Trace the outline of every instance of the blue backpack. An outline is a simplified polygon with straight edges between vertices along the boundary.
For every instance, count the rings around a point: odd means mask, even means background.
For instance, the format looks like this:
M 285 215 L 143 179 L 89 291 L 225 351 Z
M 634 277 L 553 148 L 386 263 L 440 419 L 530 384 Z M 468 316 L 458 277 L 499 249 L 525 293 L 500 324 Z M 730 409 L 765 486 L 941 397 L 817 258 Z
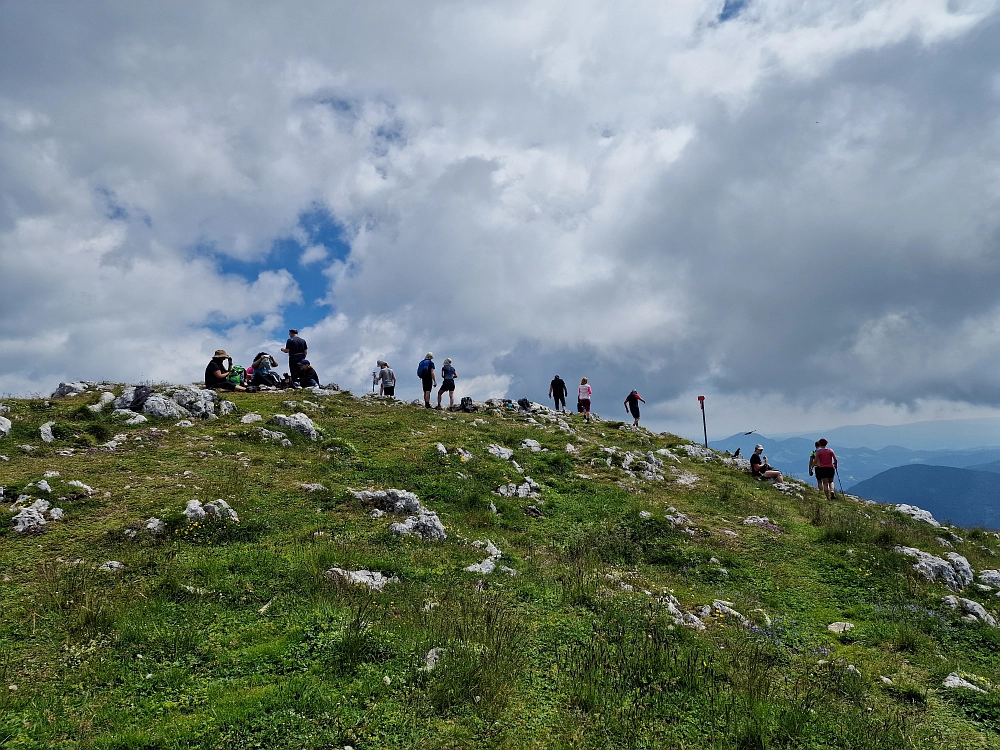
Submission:
M 417 370 L 417 376 L 420 378 L 424 378 L 428 376 L 431 371 L 431 361 L 427 359 L 423 359 L 419 364 Z

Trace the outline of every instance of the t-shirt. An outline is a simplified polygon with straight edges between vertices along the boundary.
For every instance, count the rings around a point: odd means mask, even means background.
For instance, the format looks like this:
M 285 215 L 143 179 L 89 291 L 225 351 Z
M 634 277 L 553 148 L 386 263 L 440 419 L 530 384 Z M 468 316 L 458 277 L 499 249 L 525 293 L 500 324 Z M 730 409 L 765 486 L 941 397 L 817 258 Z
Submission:
M 816 450 L 815 454 L 818 466 L 828 468 L 834 466 L 834 460 L 835 454 L 830 448 L 821 448 Z
M 381 368 L 378 375 L 382 385 L 386 387 L 394 387 L 395 383 L 395 376 L 393 371 L 389 368 Z
M 213 358 L 206 367 L 204 380 L 207 388 L 219 385 L 226 382 L 222 374 L 224 370 L 223 360 Z
M 756 475 L 760 473 L 762 461 L 760 454 L 754 453 L 750 458 L 750 462 L 752 474 Z
M 425 359 L 420 363 L 422 364 L 426 363 L 425 367 L 426 371 L 422 377 L 423 379 L 432 380 L 432 373 L 435 368 L 434 361 Z
M 638 394 L 630 394 L 626 400 L 630 409 L 638 409 L 639 399 L 640 398 Z
M 578 387 L 578 400 L 590 400 L 592 395 L 592 389 L 589 384 L 585 384 Z
M 288 351 L 289 363 L 296 363 L 301 362 L 305 357 L 307 349 L 307 344 L 305 340 L 297 336 L 287 339 L 285 347 Z
M 449 365 L 444 365 L 441 369 L 441 374 L 443 379 L 448 380 L 454 380 L 456 376 L 456 370 L 453 366 Z
M 265 356 L 256 361 L 253 368 L 256 373 L 264 374 L 268 373 L 272 368 L 271 359 L 269 356 Z
M 564 397 L 567 393 L 567 387 L 565 382 L 560 378 L 556 378 L 549 384 L 554 397 Z

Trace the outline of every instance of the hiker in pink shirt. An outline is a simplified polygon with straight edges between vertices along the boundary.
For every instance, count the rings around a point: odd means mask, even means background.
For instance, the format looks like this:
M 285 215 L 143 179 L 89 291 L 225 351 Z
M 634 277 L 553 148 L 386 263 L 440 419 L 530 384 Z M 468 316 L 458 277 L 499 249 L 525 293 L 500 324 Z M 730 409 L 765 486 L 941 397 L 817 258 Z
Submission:
M 591 387 L 588 383 L 588 378 L 584 376 L 578 389 L 578 411 L 584 414 L 585 421 L 590 423 L 590 415 L 592 395 L 593 392 Z

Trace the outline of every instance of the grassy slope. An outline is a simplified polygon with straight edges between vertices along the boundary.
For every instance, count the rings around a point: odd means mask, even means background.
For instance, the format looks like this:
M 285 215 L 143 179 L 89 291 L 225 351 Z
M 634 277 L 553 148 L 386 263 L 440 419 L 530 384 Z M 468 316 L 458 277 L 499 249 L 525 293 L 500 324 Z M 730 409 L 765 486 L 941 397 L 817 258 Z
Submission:
M 828 505 L 813 489 L 791 498 L 717 463 L 683 460 L 683 468 L 700 476 L 695 486 L 623 479 L 620 469 L 589 465 L 602 445 L 642 451 L 677 445 L 676 438 L 571 422 L 584 441 L 513 415 L 464 415 L 363 403 L 346 394 L 324 399 L 300 394 L 235 394 L 238 414 L 186 429 L 152 423 L 128 429 L 78 408 L 96 395 L 58 401 L 10 401 L 15 432 L 0 442 L 0 482 L 15 492 L 48 470 L 67 517 L 39 536 L 14 534 L 4 505 L 0 525 L 0 747 L 70 748 L 541 747 L 998 747 L 999 699 L 939 688 L 944 675 L 958 669 L 1000 684 L 999 630 L 960 622 L 939 604 L 945 589 L 915 579 L 894 544 L 939 550 L 933 530 L 893 513 L 840 500 Z M 372 486 L 411 489 L 446 523 L 450 538 L 440 545 L 391 536 L 387 518 L 372 520 L 346 490 Z M 294 437 L 291 449 L 255 441 L 240 413 L 289 413 L 286 398 L 321 401 L 322 409 L 306 409 L 326 434 L 321 444 Z M 547 454 L 517 450 L 515 458 L 542 487 L 544 519 L 525 516 L 527 501 L 498 498 L 492 490 L 519 477 L 510 465 L 485 453 L 491 441 L 515 448 L 529 436 L 551 449 Z M 721 617 L 700 635 L 674 626 L 655 597 L 672 590 L 687 610 L 725 598 L 758 623 L 750 632 Z M 242 523 L 187 528 L 178 513 L 191 498 L 228 498 Z M 333 584 L 322 573 L 334 565 L 394 573 L 401 581 L 377 595 Z M 519 575 L 480 578 L 461 569 L 485 556 L 467 542 L 490 538 Z M 978 569 L 997 567 L 994 537 L 973 533 L 955 547 Z M 107 429 L 137 437 L 115 451 L 57 457 L 55 450 L 104 436 Z M 154 514 L 171 522 L 168 540 L 127 539 L 124 531 Z M 693 537 L 663 522 L 667 505 L 690 515 L 699 529 Z M 782 535 L 740 524 L 748 514 L 769 516 L 786 531 Z M 66 480 L 79 479 L 99 490 L 91 497 L 71 496 Z M 43 446 L 36 429 L 55 420 L 60 441 Z M 447 649 L 434 672 L 420 670 L 431 646 Z M 826 631 L 827 623 L 847 619 L 858 627 L 841 638 Z M 95 572 L 105 560 L 123 561 L 124 574 Z M 321 482 L 327 490 L 305 493 L 298 482 Z M 465 464 L 452 450 L 461 445 L 476 456 Z M 576 459 L 563 450 L 568 439 L 584 449 Z M 29 455 L 16 448 L 21 442 L 40 446 Z

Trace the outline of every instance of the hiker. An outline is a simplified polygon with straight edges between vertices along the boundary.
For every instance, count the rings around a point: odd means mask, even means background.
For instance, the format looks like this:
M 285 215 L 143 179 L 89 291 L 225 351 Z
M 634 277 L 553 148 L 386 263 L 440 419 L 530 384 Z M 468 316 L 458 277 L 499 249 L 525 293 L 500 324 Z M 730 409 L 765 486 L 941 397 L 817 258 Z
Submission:
M 317 372 L 311 364 L 308 359 L 303 359 L 299 364 L 299 382 L 304 387 L 316 387 L 320 386 Z
M 590 413 L 592 397 L 593 392 L 587 377 L 582 377 L 578 392 L 578 412 L 583 413 L 586 422 L 590 423 Z
M 386 361 L 378 361 L 379 368 L 377 376 L 380 386 L 379 396 L 383 396 L 394 397 L 395 379 L 394 372 Z
M 231 382 L 229 379 L 234 370 L 232 358 L 222 349 L 217 349 L 205 370 L 205 385 L 207 389 L 234 391 L 245 391 L 246 389 L 242 384 Z
M 809 457 L 808 473 L 809 477 L 814 475 L 814 471 L 817 465 L 816 460 L 816 452 L 820 446 L 818 441 L 814 443 L 814 448 Z M 822 489 L 821 481 L 817 477 L 817 485 L 819 489 Z
M 299 380 L 299 371 L 301 362 L 307 358 L 308 350 L 306 341 L 298 336 L 298 329 L 289 329 L 289 337 L 284 348 L 281 349 L 282 352 L 288 354 L 291 383 L 293 387 L 297 385 Z
M 566 410 L 566 397 L 568 393 L 568 387 L 557 373 L 551 382 L 548 396 L 554 399 L 554 407 L 556 411 L 560 411 L 560 403 L 564 413 Z
M 817 443 L 817 448 L 815 452 L 815 472 L 818 483 L 819 489 L 823 491 L 828 500 L 832 500 L 835 496 L 834 479 L 838 466 L 838 461 L 835 452 L 828 448 L 828 441 L 822 437 Z
M 640 401 L 645 404 L 645 402 L 634 388 L 626 399 L 625 398 L 624 404 L 627 412 L 630 412 L 633 418 L 633 426 L 639 427 L 640 412 L 638 404 Z
M 272 368 L 278 367 L 277 362 L 273 356 L 266 352 L 259 352 L 256 356 L 252 364 L 253 375 L 251 384 L 257 386 L 265 385 L 270 386 L 277 386 L 280 381 L 275 373 L 271 372 Z
M 429 409 L 432 408 L 430 402 L 431 392 L 437 384 L 432 352 L 427 352 L 424 358 L 419 364 L 417 370 L 417 376 L 421 379 L 424 398 L 424 406 Z
M 770 466 L 767 462 L 767 456 L 762 456 L 763 446 L 760 444 L 756 444 L 754 454 L 750 457 L 751 472 L 753 477 L 759 479 L 774 479 L 778 482 L 783 482 L 783 477 L 781 472 Z
M 452 365 L 452 358 L 445 358 L 441 369 L 442 381 L 441 387 L 438 393 L 438 398 L 437 409 L 442 409 L 442 397 L 445 392 L 449 393 L 450 404 L 449 409 L 454 409 L 455 379 L 457 375 L 456 369 Z

